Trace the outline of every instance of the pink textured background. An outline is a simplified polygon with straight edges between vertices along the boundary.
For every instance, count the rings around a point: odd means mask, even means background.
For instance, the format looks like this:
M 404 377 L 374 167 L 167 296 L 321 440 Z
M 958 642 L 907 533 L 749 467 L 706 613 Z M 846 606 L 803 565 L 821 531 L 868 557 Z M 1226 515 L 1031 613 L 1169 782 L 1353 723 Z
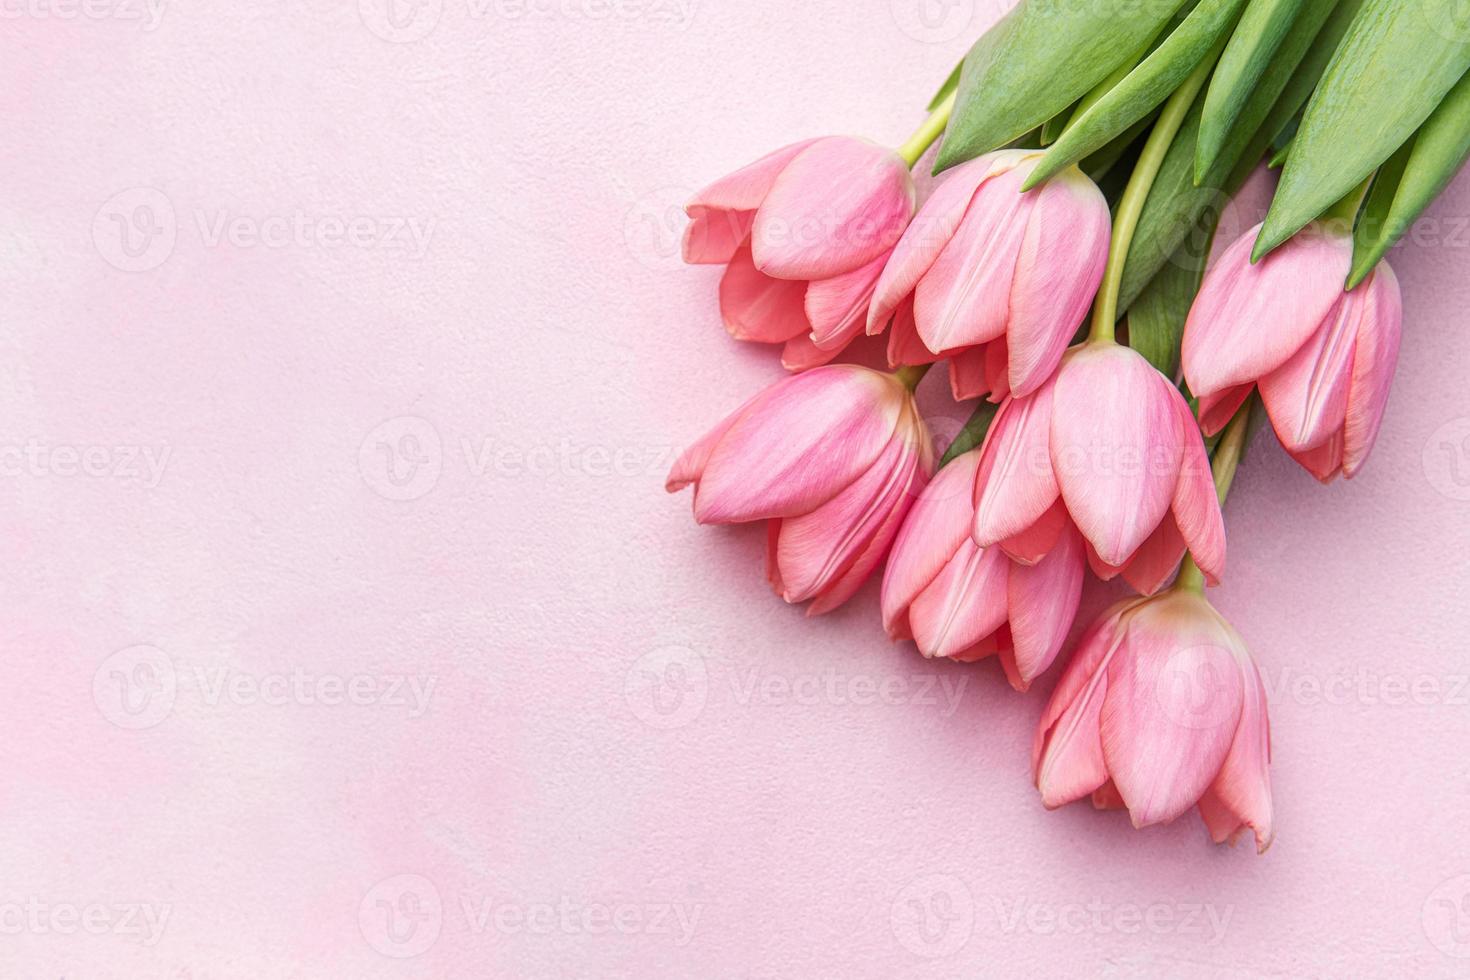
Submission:
M 836 131 L 897 141 L 991 11 L 919 0 L 432 0 L 287 2 L 95 0 L 86 8 L 26 0 L 0 21 L 0 527 L 3 531 L 3 777 L 0 781 L 0 975 L 106 978 L 1193 975 L 1463 975 L 1470 962 L 1470 689 L 1466 654 L 1470 487 L 1469 179 L 1458 181 L 1395 261 L 1406 292 L 1406 339 L 1395 392 L 1373 464 L 1355 484 L 1319 488 L 1262 436 L 1230 500 L 1231 572 L 1213 596 L 1253 646 L 1271 686 L 1278 838 L 1267 856 L 1210 847 L 1196 817 L 1144 833 L 1081 806 L 1047 815 L 1028 781 L 1028 744 L 1044 694 L 1013 695 L 993 665 L 932 665 L 881 637 L 872 587 L 837 615 L 811 622 L 767 592 L 758 529 L 699 529 L 660 485 L 672 453 L 778 372 L 773 351 L 735 345 L 717 323 L 714 270 L 678 266 L 674 206 L 697 185 L 788 140 Z M 965 415 L 926 384 L 944 436 Z

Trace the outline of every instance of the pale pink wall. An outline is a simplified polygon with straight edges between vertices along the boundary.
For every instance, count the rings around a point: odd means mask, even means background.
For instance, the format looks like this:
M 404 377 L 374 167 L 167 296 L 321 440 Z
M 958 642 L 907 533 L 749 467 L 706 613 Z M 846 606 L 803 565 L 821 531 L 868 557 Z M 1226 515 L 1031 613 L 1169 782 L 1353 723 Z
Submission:
M 777 0 L 405 0 L 391 21 L 379 1 L 95 0 L 16 0 L 0 23 L 0 513 L 5 683 L 0 685 L 0 976 L 223 978 L 572 976 L 1463 975 L 1470 963 L 1470 665 L 1466 647 L 1470 490 L 1470 179 L 1435 207 L 1438 231 L 1396 253 L 1408 317 L 1399 381 L 1373 464 L 1354 485 L 1320 489 L 1263 437 L 1230 499 L 1231 571 L 1215 597 L 1255 648 L 1271 683 L 1279 836 L 1266 857 L 1210 847 L 1194 819 L 1144 834 L 1082 807 L 1046 815 L 1027 779 L 1028 746 L 1042 697 L 1013 695 L 993 666 L 930 665 L 881 637 L 873 590 L 821 622 L 776 603 L 760 576 L 761 531 L 698 528 L 660 485 L 672 452 L 778 372 L 772 352 L 734 345 L 717 324 L 713 270 L 678 267 L 672 209 L 695 186 L 785 141 L 833 131 L 898 141 L 989 11 L 911 0 L 790 4 Z M 926 386 L 947 434 L 963 415 Z

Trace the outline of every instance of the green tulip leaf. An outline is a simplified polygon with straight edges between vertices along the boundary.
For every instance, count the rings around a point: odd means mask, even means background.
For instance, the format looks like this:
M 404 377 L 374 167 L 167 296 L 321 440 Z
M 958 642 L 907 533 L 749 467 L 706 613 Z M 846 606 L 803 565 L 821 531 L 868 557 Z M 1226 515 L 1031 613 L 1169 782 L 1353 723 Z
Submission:
M 965 59 L 958 87 L 956 106 L 936 162 L 936 173 L 1002 146 L 1063 112 L 1121 65 L 1139 56 L 1187 0 L 1156 0 L 1122 17 L 1112 4 L 1047 0 L 1023 0 L 979 39 Z
M 1300 112 L 1312 92 L 1362 0 L 1306 0 L 1304 7 L 1264 73 L 1226 142 L 1202 178 L 1196 173 L 1196 183 L 1202 186 L 1223 186 L 1245 153 L 1245 148 L 1263 137 L 1273 141 Z
M 1353 288 L 1364 280 L 1425 209 L 1453 178 L 1470 155 L 1470 73 L 1463 77 L 1429 118 L 1413 140 L 1392 157 L 1380 170 L 1356 230 L 1353 266 L 1347 288 Z
M 1199 64 L 1218 39 L 1228 30 L 1246 0 L 1203 0 L 1163 42 L 1139 64 L 1089 104 L 1085 102 L 1064 135 L 1051 147 L 1027 180 L 1024 189 L 1030 189 L 1066 167 L 1093 154 L 1159 106 Z
M 1196 181 L 1200 182 L 1210 171 L 1250 97 L 1302 8 L 1302 0 L 1251 0 L 1223 52 L 1206 94 L 1196 154 Z
M 1364 181 L 1418 130 L 1470 67 L 1470 28 L 1456 12 L 1460 0 L 1364 0 L 1307 106 L 1252 258 L 1259 260 Z
M 1329 53 L 1336 40 L 1327 36 L 1339 0 L 1308 0 L 1293 30 L 1289 33 L 1252 94 L 1204 182 L 1194 183 L 1197 136 L 1205 99 L 1197 100 L 1166 156 L 1144 208 L 1125 263 L 1119 308 L 1124 311 L 1166 263 L 1206 210 L 1223 208 L 1262 158 L 1272 139 L 1301 106 L 1283 106 L 1293 88 L 1310 70 L 1307 61 L 1318 42 L 1330 42 Z
M 982 400 L 977 406 L 973 414 L 943 454 L 939 464 L 941 468 L 962 454 L 982 445 L 999 408 L 998 404 Z

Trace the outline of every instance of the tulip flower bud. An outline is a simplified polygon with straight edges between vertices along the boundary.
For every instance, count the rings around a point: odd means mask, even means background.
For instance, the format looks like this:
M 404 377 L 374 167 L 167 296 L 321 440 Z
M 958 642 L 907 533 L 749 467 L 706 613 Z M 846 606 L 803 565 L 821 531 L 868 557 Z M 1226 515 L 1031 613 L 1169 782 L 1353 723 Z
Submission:
M 1272 808 L 1269 778 L 1270 745 L 1265 692 L 1258 670 L 1238 634 L 1197 591 L 1176 589 L 1155 598 L 1126 600 L 1110 609 L 1086 634 L 1058 684 L 1040 722 L 1032 749 L 1035 778 L 1045 806 L 1055 808 L 1089 795 L 1098 808 L 1127 808 L 1135 828 L 1169 822 L 1196 805 L 1215 842 L 1233 841 L 1247 829 L 1253 832 L 1259 850 L 1265 851 L 1272 839 Z
M 1023 397 L 1038 388 L 1054 371 L 1092 301 L 1105 269 L 1110 237 L 1109 206 L 1092 181 L 1073 166 L 1026 194 L 1019 190 L 1043 155 L 1035 150 L 1003 150 L 983 156 L 951 170 L 908 227 L 878 281 L 868 319 L 868 333 L 876 334 L 893 319 L 889 359 L 896 365 L 951 358 L 950 382 L 957 400 L 989 394 L 997 403 L 1008 393 Z
M 1208 434 L 1220 430 L 1256 386 L 1279 440 L 1287 451 L 1321 482 L 1356 475 L 1367 459 L 1381 424 L 1397 360 L 1403 309 L 1396 277 L 1386 262 L 1380 262 L 1368 279 L 1350 291 L 1342 290 L 1352 262 L 1352 237 L 1314 224 L 1252 266 L 1249 256 L 1260 226 L 1233 242 L 1207 274 L 1191 310 L 1183 337 L 1182 362 L 1190 389 L 1200 400 L 1200 423 Z
M 1081 540 L 1075 529 L 1067 527 L 1050 553 L 1031 567 L 1015 562 L 998 547 L 978 548 L 970 534 L 974 516 L 973 487 L 980 456 L 978 448 L 954 458 L 926 487 L 905 520 L 885 570 L 882 593 L 883 624 L 892 639 L 913 639 L 924 656 L 971 661 L 998 654 L 1008 680 L 1021 692 L 1054 661 L 1076 617 L 1086 565 Z
M 877 277 L 913 214 L 916 192 L 906 163 L 894 150 L 853 137 L 833 136 L 797 143 L 774 152 L 703 189 L 685 207 L 690 219 L 682 246 L 686 263 L 728 264 L 719 289 L 722 316 L 728 333 L 740 340 L 785 344 L 783 364 L 795 371 L 831 361 L 863 330 Z
M 1225 533 L 1205 448 L 1193 416 L 1178 389 L 1134 350 L 1111 343 L 1082 345 L 1067 352 L 1057 373 L 1032 394 L 1004 401 L 984 442 L 976 482 L 975 542 L 982 547 L 997 545 L 1019 561 L 1036 561 L 1051 550 L 1063 529 L 1074 523 L 1086 541 L 1087 557 L 1095 573 L 1106 580 L 1120 574 L 1139 591 L 1151 594 L 1164 586 L 1188 548 L 1210 581 L 1217 581 L 1225 564 Z
M 777 593 L 790 604 L 815 600 L 807 612 L 815 616 L 837 607 L 851 597 L 882 560 L 912 502 L 935 469 L 929 434 L 908 388 L 896 376 L 853 365 L 828 365 L 785 379 L 763 391 L 715 427 L 676 461 L 665 486 L 672 493 L 693 482 L 695 518 L 701 524 L 726 524 L 769 520 L 768 576 Z

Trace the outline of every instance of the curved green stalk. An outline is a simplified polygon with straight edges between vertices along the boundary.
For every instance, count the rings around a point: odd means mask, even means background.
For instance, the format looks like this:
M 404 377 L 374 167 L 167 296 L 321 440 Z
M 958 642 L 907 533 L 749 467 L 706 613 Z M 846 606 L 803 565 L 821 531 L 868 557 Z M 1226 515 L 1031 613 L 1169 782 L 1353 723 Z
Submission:
M 1095 301 L 1089 342 L 1114 342 L 1120 290 L 1125 262 L 1145 203 L 1165 157 L 1192 105 L 1213 69 L 1219 49 L 1218 43 L 1215 52 L 1203 61 L 1165 104 L 1143 149 L 1120 201 L 1114 218 L 1111 242 L 1104 279 Z

